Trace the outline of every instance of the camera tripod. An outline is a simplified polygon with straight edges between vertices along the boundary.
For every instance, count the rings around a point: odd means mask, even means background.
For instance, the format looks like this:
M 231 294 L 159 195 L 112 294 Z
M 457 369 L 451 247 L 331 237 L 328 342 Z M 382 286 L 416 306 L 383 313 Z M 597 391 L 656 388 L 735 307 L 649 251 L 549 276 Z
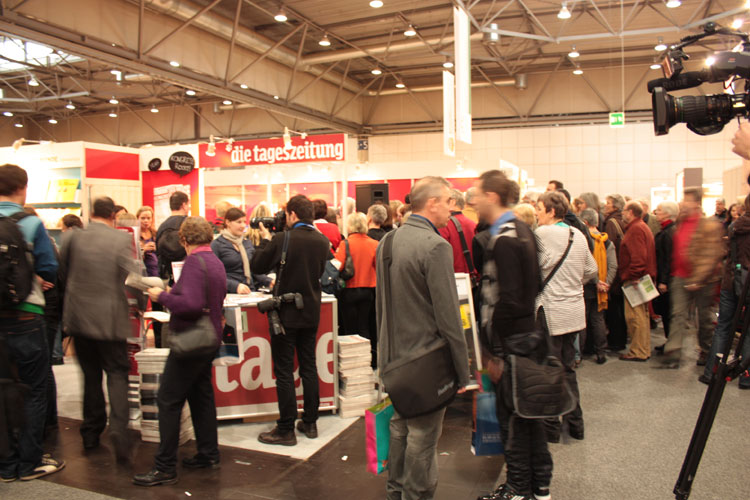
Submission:
M 740 354 L 750 326 L 750 307 L 746 307 L 746 300 L 750 283 L 750 274 L 744 283 L 742 292 L 733 318 L 733 334 L 722 353 L 718 353 L 714 365 L 713 373 L 692 436 L 678 479 L 673 491 L 677 500 L 685 500 L 689 498 L 693 482 L 727 383 L 736 378 L 746 371 L 750 365 L 750 359 L 741 359 Z M 733 360 L 729 359 L 735 333 L 741 326 L 741 334 Z

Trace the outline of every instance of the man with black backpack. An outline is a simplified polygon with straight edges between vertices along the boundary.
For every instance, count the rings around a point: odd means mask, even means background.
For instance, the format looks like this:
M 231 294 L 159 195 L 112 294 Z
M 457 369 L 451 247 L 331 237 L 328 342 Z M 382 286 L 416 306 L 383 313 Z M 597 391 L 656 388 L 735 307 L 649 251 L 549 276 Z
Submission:
M 10 437 L 10 454 L 0 459 L 0 481 L 29 480 L 57 472 L 64 467 L 65 463 L 43 454 L 42 446 L 47 404 L 46 393 L 50 362 L 44 328 L 43 317 L 45 305 L 41 281 L 55 282 L 58 264 L 47 232 L 39 218 L 23 212 L 27 191 L 28 177 L 26 171 L 15 165 L 0 165 L 0 341 L 6 344 L 11 363 L 0 363 L 0 379 L 16 379 L 28 387 L 23 407 L 25 425 L 18 435 L 12 433 Z

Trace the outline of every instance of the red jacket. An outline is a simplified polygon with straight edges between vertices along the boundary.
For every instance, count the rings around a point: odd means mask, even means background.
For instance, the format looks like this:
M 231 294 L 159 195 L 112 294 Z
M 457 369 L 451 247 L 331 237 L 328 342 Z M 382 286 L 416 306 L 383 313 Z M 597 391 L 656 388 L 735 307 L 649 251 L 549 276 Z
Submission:
M 324 221 L 315 221 L 314 224 L 317 229 L 327 237 L 330 242 L 332 246 L 332 250 L 337 249 L 342 240 L 341 234 L 337 225 Z
M 440 234 L 450 243 L 453 249 L 454 272 L 459 273 L 469 273 L 469 269 L 464 254 L 459 234 L 454 223 L 449 220 L 447 225 L 443 228 L 439 229 Z M 471 256 L 472 250 L 472 243 L 475 233 L 476 223 L 467 217 L 461 212 L 453 212 L 452 214 L 459 222 L 462 228 L 464 238 Z
M 637 280 L 648 274 L 655 280 L 657 272 L 655 245 L 653 234 L 648 226 L 640 219 L 636 219 L 627 226 L 623 237 L 619 254 L 619 267 L 618 272 L 623 282 Z
M 376 253 L 379 242 L 364 234 L 358 233 L 354 233 L 349 235 L 350 254 L 352 258 L 355 272 L 354 277 L 346 282 L 346 288 L 376 288 Z M 342 241 L 335 254 L 337 260 L 341 262 L 341 270 L 345 266 L 346 248 L 345 242 Z

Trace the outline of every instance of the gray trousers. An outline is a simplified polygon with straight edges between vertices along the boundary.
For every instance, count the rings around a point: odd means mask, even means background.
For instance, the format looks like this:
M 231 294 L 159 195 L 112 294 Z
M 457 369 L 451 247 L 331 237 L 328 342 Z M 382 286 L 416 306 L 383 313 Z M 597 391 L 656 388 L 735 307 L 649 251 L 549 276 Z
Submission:
M 433 498 L 437 487 L 438 479 L 437 444 L 442 432 L 442 425 L 446 409 L 442 409 L 435 412 L 418 417 L 407 419 L 395 412 L 390 423 L 389 475 L 386 487 L 388 500 L 429 500 Z
M 664 350 L 669 359 L 680 360 L 683 343 L 695 329 L 694 323 L 690 318 L 690 307 L 694 302 L 698 318 L 698 342 L 702 352 L 708 353 L 713 337 L 714 325 L 716 317 L 711 309 L 714 300 L 715 286 L 711 284 L 692 292 L 685 289 L 686 280 L 678 277 L 674 277 L 669 288 L 672 311 L 669 339 L 665 345 Z

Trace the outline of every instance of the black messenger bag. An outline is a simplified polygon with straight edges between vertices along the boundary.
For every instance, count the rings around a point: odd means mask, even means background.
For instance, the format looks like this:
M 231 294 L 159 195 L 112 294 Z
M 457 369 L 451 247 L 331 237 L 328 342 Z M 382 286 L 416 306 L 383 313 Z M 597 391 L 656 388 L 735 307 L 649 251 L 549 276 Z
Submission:
M 458 379 L 449 345 L 445 339 L 439 338 L 427 346 L 392 361 L 385 366 L 380 374 L 384 387 L 390 398 L 396 411 L 405 418 L 411 418 L 434 412 L 447 406 L 454 398 L 458 389 Z M 384 274 L 384 290 L 386 302 L 391 301 L 390 269 L 391 269 L 394 232 L 384 238 L 383 256 Z M 381 338 L 389 355 L 390 359 L 394 359 L 394 349 L 391 341 L 395 331 L 393 316 L 393 309 L 390 304 L 386 303 L 388 330 Z

